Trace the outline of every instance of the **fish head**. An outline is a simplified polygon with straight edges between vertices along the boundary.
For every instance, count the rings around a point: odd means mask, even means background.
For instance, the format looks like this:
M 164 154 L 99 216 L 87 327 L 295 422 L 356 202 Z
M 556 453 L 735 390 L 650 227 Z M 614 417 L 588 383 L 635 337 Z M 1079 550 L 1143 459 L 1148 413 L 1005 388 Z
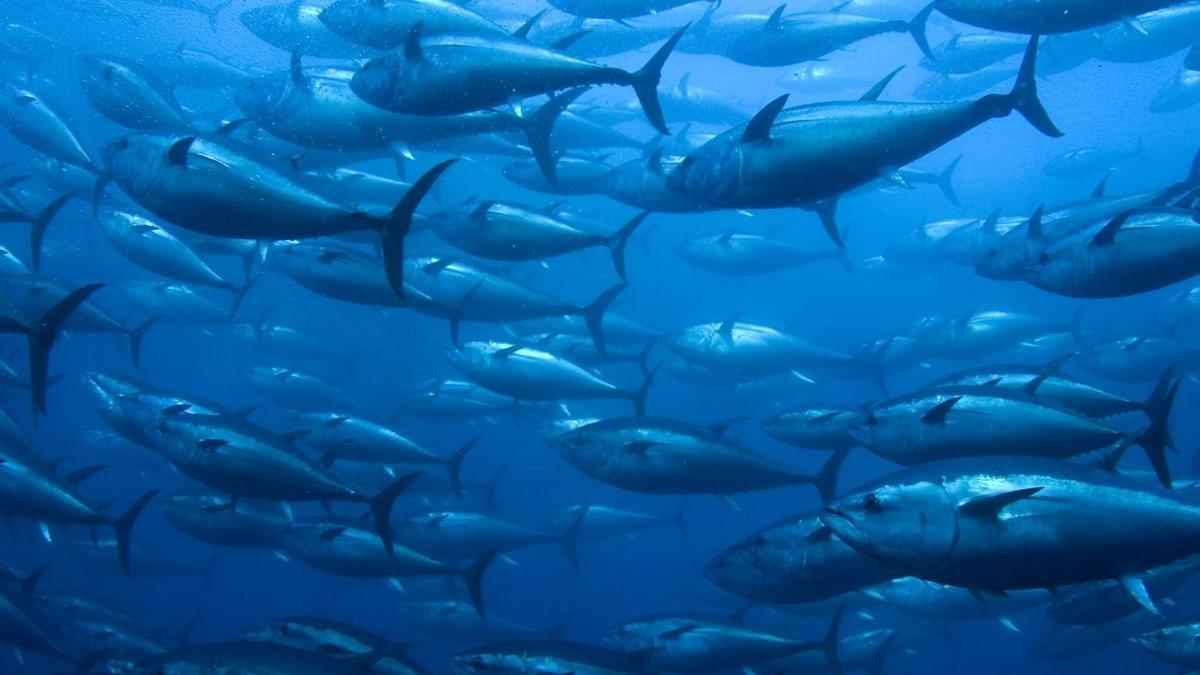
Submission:
M 273 42 L 276 37 L 287 33 L 287 28 L 290 23 L 288 15 L 291 10 L 291 2 L 287 4 L 271 4 L 255 7 L 242 12 L 238 18 L 240 23 L 249 31 L 257 37 L 269 43 Z
M 302 648 L 311 648 L 319 645 L 319 635 L 315 635 L 318 629 L 302 620 L 287 618 L 280 618 L 268 622 L 263 633 L 269 636 L 266 641 Z
M 595 433 L 587 425 L 546 440 L 563 458 L 586 473 L 591 473 L 602 470 L 609 462 L 609 445 L 599 434 Z
M 183 492 L 178 492 L 159 496 L 155 501 L 155 505 L 158 512 L 168 518 L 171 515 L 179 514 L 191 506 L 200 506 L 199 500 L 193 495 Z
M 81 60 L 81 77 L 85 86 L 108 87 L 118 86 L 121 80 L 127 79 L 129 68 L 107 57 L 99 55 L 86 55 Z
M 935 248 L 938 241 L 929 235 L 923 227 L 905 234 L 891 241 L 885 249 L 883 256 L 887 261 L 907 263 L 922 263 L 931 262 L 937 259 L 937 252 Z
M 760 425 L 762 431 L 773 438 L 779 438 L 786 435 L 798 425 L 804 425 L 803 414 L 792 411 L 790 412 L 780 413 L 774 414 L 764 419 Z
M 917 479 L 863 490 L 844 497 L 829 505 L 820 519 L 839 539 L 856 550 L 897 569 L 914 573 L 940 567 L 951 553 L 958 537 L 958 524 L 955 504 L 941 483 Z
M 236 89 L 233 95 L 233 101 L 240 111 L 248 118 L 255 121 L 270 121 L 279 117 L 295 88 L 290 79 L 282 77 L 268 76 L 268 77 L 249 79 Z
M 338 35 L 349 38 L 362 34 L 364 28 L 373 19 L 380 21 L 384 20 L 387 10 L 383 4 L 369 0 L 338 0 L 322 9 L 319 15 L 319 19 L 324 26 Z M 375 10 L 374 14 L 381 16 L 371 16 L 371 10 Z
M 606 644 L 613 648 L 626 653 L 638 653 L 658 646 L 656 638 L 657 634 L 670 629 L 661 626 L 661 622 L 643 621 L 632 621 L 604 630 L 603 639 Z
M 810 439 L 827 439 L 841 434 L 846 428 L 848 422 L 857 418 L 857 413 L 853 411 L 827 408 L 809 408 L 773 414 L 762 421 L 761 428 L 763 432 L 775 438 L 787 438 L 798 435 Z
M 686 157 L 667 175 L 666 184 L 669 191 L 707 202 L 717 202 L 737 192 L 740 182 L 741 147 L 735 136 L 721 136 L 707 143 Z
M 482 651 L 472 651 L 458 654 L 450 659 L 451 670 L 458 675 L 471 675 L 477 673 L 518 673 L 531 672 L 523 662 L 526 658 L 516 654 L 494 653 Z
M 350 81 L 350 89 L 365 102 L 386 109 L 390 103 L 402 100 L 410 90 L 413 78 L 417 69 L 406 63 L 402 54 L 388 54 L 370 60 L 356 71 Z
M 104 144 L 101 149 L 101 158 L 108 174 L 124 190 L 138 194 L 144 192 L 159 175 L 168 161 L 168 155 L 173 144 L 180 139 L 148 134 L 130 134 L 113 139 Z
M 768 599 L 782 586 L 795 587 L 797 580 L 795 574 L 798 560 L 807 560 L 814 547 L 832 544 L 845 548 L 844 544 L 832 539 L 832 532 L 821 523 L 819 519 L 810 515 L 801 515 L 762 530 L 728 548 L 706 564 L 703 572 L 709 581 L 723 590 L 751 599 Z
M 1194 659 L 1200 655 L 1200 625 L 1193 623 L 1167 626 L 1148 631 L 1137 636 L 1132 639 L 1149 652 L 1165 658 L 1182 659 Z
M 486 344 L 481 343 L 469 342 L 458 346 L 452 347 L 446 350 L 446 357 L 452 367 L 465 374 L 484 372 L 489 369 L 492 359 L 492 351 L 486 348 Z
M 1033 260 L 1037 258 L 1037 252 L 1027 238 L 1021 237 L 1010 239 L 1006 237 L 997 242 L 983 254 L 983 258 L 975 266 L 975 273 L 987 279 L 1008 280 L 1020 279 L 1021 275 Z

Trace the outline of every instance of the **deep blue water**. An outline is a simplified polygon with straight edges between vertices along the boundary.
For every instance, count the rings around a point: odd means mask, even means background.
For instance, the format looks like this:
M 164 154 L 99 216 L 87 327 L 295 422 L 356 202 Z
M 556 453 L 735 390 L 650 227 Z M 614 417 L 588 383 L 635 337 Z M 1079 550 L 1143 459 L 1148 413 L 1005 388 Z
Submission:
M 68 470 L 99 463 L 109 466 L 81 488 L 95 504 L 114 497 L 123 506 L 148 489 L 172 490 L 195 484 L 142 450 L 99 448 L 88 432 L 108 431 L 80 384 L 80 374 L 93 369 L 133 374 L 163 390 L 192 394 L 236 408 L 258 404 L 253 420 L 278 432 L 296 428 L 295 416 L 260 399 L 247 383 L 250 366 L 288 365 L 326 377 L 380 420 L 392 418 L 402 391 L 434 377 L 459 377 L 443 356 L 450 344 L 447 322 L 403 309 L 379 309 L 326 300 L 300 287 L 272 266 L 269 254 L 263 275 L 238 314 L 251 319 L 270 309 L 270 320 L 299 329 L 346 355 L 330 362 L 275 358 L 231 334 L 228 326 L 155 326 L 145 339 L 140 369 L 133 371 L 126 342 L 108 335 L 68 333 L 53 352 L 50 370 L 64 377 L 49 390 L 49 415 L 31 426 L 26 392 L 6 389 L 5 403 L 48 459 L 64 458 Z M 902 332 L 919 318 L 988 309 L 1018 311 L 1065 322 L 1082 306 L 1088 340 L 1153 333 L 1150 312 L 1179 286 L 1123 299 L 1079 301 L 1056 297 L 1023 284 L 992 281 L 954 264 L 899 265 L 894 273 L 848 272 L 832 261 L 753 277 L 726 277 L 698 270 L 675 256 L 675 245 L 690 236 L 727 230 L 768 234 L 811 250 L 831 247 L 814 214 L 797 208 L 688 215 L 654 214 L 628 247 L 630 285 L 613 310 L 668 336 L 685 326 L 730 318 L 776 327 L 823 346 L 852 353 L 862 344 Z M 908 191 L 889 187 L 844 198 L 838 212 L 852 261 L 880 256 L 890 242 L 926 221 L 983 216 L 998 206 L 1011 216 L 1087 196 L 1104 172 L 1062 179 L 1045 176 L 1040 167 L 1069 150 L 1090 147 L 1127 151 L 1140 146 L 1143 157 L 1118 161 L 1108 185 L 1116 194 L 1154 188 L 1181 178 L 1196 150 L 1200 107 L 1167 114 L 1149 112 L 1149 100 L 1180 67 L 1180 55 L 1141 64 L 1095 61 L 1039 80 L 1041 98 L 1066 137 L 1047 139 L 1016 115 L 986 123 L 916 162 L 914 168 L 936 172 L 962 154 L 954 182 L 963 207 L 954 207 L 931 185 Z M 0 530 L 0 559 L 22 567 L 50 564 L 42 585 L 107 600 L 169 633 L 198 616 L 193 643 L 229 639 L 280 616 L 310 615 L 342 619 L 414 647 L 411 655 L 432 672 L 447 672 L 447 656 L 467 646 L 430 639 L 406 626 L 393 607 L 406 599 L 445 596 L 441 580 L 406 580 L 403 594 L 380 581 L 339 578 L 262 551 L 220 549 L 211 590 L 195 575 L 126 578 L 98 570 L 76 554 L 71 543 L 88 541 L 87 527 L 52 527 L 52 544 L 28 520 Z M 566 638 L 599 644 L 604 629 L 645 613 L 695 611 L 726 615 L 740 607 L 706 582 L 702 566 L 717 553 L 779 517 L 820 506 L 812 489 L 804 486 L 738 495 L 737 510 L 709 495 L 692 496 L 686 507 L 687 537 L 666 525 L 625 537 L 581 541 L 579 572 L 572 570 L 555 544 L 518 551 L 489 570 L 484 587 L 489 611 L 531 626 L 550 627 L 570 615 Z M 154 55 L 185 44 L 268 73 L 287 69 L 288 53 L 257 40 L 236 18 L 261 0 L 237 1 L 219 16 L 214 33 L 200 14 L 119 0 L 8 1 L 0 10 L 3 22 L 35 28 L 58 46 L 35 62 L 31 88 L 56 105 L 93 157 L 104 142 L 127 132 L 96 113 L 78 87 L 78 58 L 97 52 L 153 63 Z M 512 465 L 498 486 L 498 513 L 535 526 L 556 506 L 594 502 L 668 517 L 679 507 L 680 497 L 643 495 L 604 485 L 570 466 L 531 432 L 534 425 L 562 414 L 548 405 L 536 411 L 465 422 L 401 417 L 395 428 L 443 456 L 474 435 L 481 437 L 463 472 L 468 481 L 483 480 L 503 465 Z M 1020 635 L 987 620 L 952 625 L 948 641 L 936 626 L 893 614 L 848 618 L 848 631 L 881 626 L 909 628 L 926 635 L 889 659 L 886 672 L 1174 672 L 1137 646 L 1126 642 L 1067 661 L 1044 661 L 1030 654 L 1029 645 L 1051 625 L 1035 609 L 1013 617 Z M 881 397 L 870 382 L 812 372 L 813 385 L 784 374 L 765 387 L 700 386 L 663 373 L 649 393 L 651 414 L 705 424 L 734 417 L 749 418 L 729 432 L 743 446 L 804 471 L 815 471 L 827 455 L 781 445 L 759 431 L 758 422 L 772 412 L 813 404 L 863 405 Z M 105 282 L 95 301 L 128 326 L 144 318 L 117 290 L 123 281 L 158 278 L 121 257 L 101 235 L 85 200 L 75 200 L 50 225 L 41 271 L 70 285 Z M 665 66 L 664 86 L 689 73 L 693 83 L 727 93 L 750 114 L 782 91 L 775 79 L 801 66 L 756 69 L 717 57 L 678 53 Z M 928 74 L 916 64 L 921 56 L 906 34 L 865 39 L 826 58 L 869 83 L 904 64 L 884 98 L 904 101 Z M 615 282 L 606 253 L 594 250 L 516 267 L 512 275 L 557 298 L 584 303 Z M 482 156 L 458 165 L 439 188 L 441 204 L 454 205 L 471 196 L 543 205 L 557 198 L 524 190 L 505 180 L 497 170 L 511 159 Z M 198 570 L 217 549 L 189 539 L 168 525 L 150 508 L 134 532 L 134 542 Z M 1169 458 L 1177 472 L 1186 469 L 1197 442 L 1195 385 L 1186 380 L 1171 425 L 1182 453 Z M 181 88 L 176 94 L 202 129 L 237 113 L 225 104 L 228 91 Z M 615 228 L 638 211 L 602 196 L 566 197 L 566 209 Z M 888 379 L 892 393 L 909 391 L 971 363 L 934 361 Z M 885 461 L 857 449 L 841 472 L 839 486 L 849 488 L 891 470 Z M 25 652 L 22 667 L 11 649 L 0 649 L 0 672 L 58 672 L 65 663 Z M 0 133 L 4 175 L 23 174 L 36 152 Z M 1113 382 L 1070 366 L 1067 371 L 1130 398 L 1144 399 L 1156 374 L 1137 384 Z M 505 20 L 532 12 L 536 2 L 481 0 L 477 9 Z M 576 416 L 628 414 L 626 402 L 568 402 Z M 15 222 L 0 232 L 0 243 L 27 260 L 27 227 Z M 56 194 L 34 179 L 15 187 L 22 204 L 41 205 Z M 598 106 L 616 106 L 631 97 L 628 89 L 602 86 L 587 96 Z M 620 387 L 636 387 L 641 377 L 629 363 L 601 367 Z M 857 96 L 859 92 L 792 91 L 791 104 Z M 816 638 L 824 629 L 826 618 L 789 620 L 788 631 Z M 466 339 L 503 339 L 502 326 L 466 322 Z M 23 344 L 13 336 L 1 347 L 16 371 L 25 372 Z M 411 251 L 446 252 L 449 248 L 426 232 L 411 238 Z M 648 49 L 604 59 L 621 67 L 638 67 L 651 53 Z M 983 362 L 1041 362 L 1052 355 L 1009 352 Z M 721 12 L 771 11 L 771 2 L 727 2 Z M 240 281 L 240 262 L 212 256 L 214 270 Z M 408 178 L 447 155 L 418 150 Z M 956 29 L 940 16 L 930 26 L 931 41 L 940 43 Z M 639 140 L 652 138 L 644 120 L 636 118 L 620 127 Z M 1187 585 L 1173 596 L 1183 618 L 1197 594 Z M 25 65 L 11 57 L 3 64 L 6 82 L 24 77 Z M 392 161 L 376 160 L 354 166 L 394 177 Z M 1130 453 L 1122 468 L 1145 470 L 1142 454 Z M 296 505 L 298 516 L 320 514 L 314 505 Z M 919 7 L 905 0 L 900 15 L 906 18 Z M 224 305 L 227 293 L 199 290 Z

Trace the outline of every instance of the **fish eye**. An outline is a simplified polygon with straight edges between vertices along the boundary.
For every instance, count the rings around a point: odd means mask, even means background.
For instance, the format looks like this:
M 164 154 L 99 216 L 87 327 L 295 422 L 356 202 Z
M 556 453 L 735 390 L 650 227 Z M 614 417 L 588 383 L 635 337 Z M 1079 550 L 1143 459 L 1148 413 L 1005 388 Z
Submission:
M 880 513 L 883 509 L 882 503 L 875 493 L 870 493 L 863 498 L 863 508 L 869 513 Z
M 1044 264 L 1050 262 L 1050 253 L 1043 253 L 1038 256 L 1038 262 Z

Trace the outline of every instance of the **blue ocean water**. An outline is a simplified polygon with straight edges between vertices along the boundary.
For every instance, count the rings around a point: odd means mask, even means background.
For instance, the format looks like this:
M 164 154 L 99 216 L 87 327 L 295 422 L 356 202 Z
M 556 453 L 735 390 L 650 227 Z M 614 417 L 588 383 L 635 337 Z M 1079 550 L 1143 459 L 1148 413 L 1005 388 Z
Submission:
M 1017 114 L 985 122 L 906 166 L 935 175 L 962 156 L 951 178 L 957 206 L 936 186 L 919 180 L 909 190 L 879 179 L 837 201 L 845 264 L 834 258 L 757 275 L 728 276 L 697 268 L 675 252 L 686 239 L 729 232 L 766 235 L 808 251 L 836 251 L 815 213 L 805 208 L 718 207 L 702 213 L 652 213 L 627 248 L 628 283 L 610 310 L 654 332 L 648 365 L 662 364 L 645 404 L 650 416 L 706 425 L 739 418 L 724 434 L 728 441 L 800 472 L 817 472 L 829 453 L 784 445 L 759 429 L 766 416 L 820 404 L 859 410 L 968 367 L 1017 363 L 1037 368 L 1066 352 L 1090 353 L 1118 339 L 1171 339 L 1182 384 L 1169 427 L 1180 452 L 1168 454 L 1178 482 L 1186 479 L 1195 448 L 1194 316 L 1163 320 L 1164 307 L 1195 282 L 1188 273 L 1158 289 L 1098 300 L 1062 297 L 1024 283 L 983 278 L 969 265 L 935 252 L 916 262 L 897 259 L 895 243 L 930 222 L 960 218 L 975 223 L 995 210 L 1024 222 L 1037 207 L 1087 199 L 1104 176 L 1108 195 L 1157 190 L 1185 178 L 1197 148 L 1198 107 L 1152 112 L 1158 91 L 1179 75 L 1187 41 L 1163 57 L 1120 63 L 1093 46 L 1078 66 L 1037 76 L 1038 95 L 1064 137 L 1048 138 Z M 298 285 L 280 266 L 281 245 L 262 237 L 247 266 L 256 279 L 234 317 L 160 318 L 146 333 L 135 368 L 127 337 L 68 327 L 50 354 L 46 414 L 31 417 L 29 390 L 6 386 L 5 406 L 41 456 L 61 474 L 103 464 L 78 490 L 102 512 L 116 515 L 149 489 L 168 492 L 204 484 L 150 450 L 120 438 L 101 416 L 81 377 L 97 370 L 135 377 L 149 388 L 215 402 L 232 411 L 254 406 L 248 420 L 279 435 L 312 427 L 302 412 L 350 413 L 390 426 L 441 458 L 478 436 L 461 469 L 469 489 L 504 469 L 489 503 L 472 491 L 459 503 L 445 487 L 401 496 L 392 520 L 447 510 L 482 511 L 547 532 L 552 511 L 577 505 L 610 506 L 663 518 L 657 526 L 618 536 L 580 538 L 576 571 L 556 541 L 504 553 L 486 571 L 483 586 L 487 612 L 562 639 L 602 646 L 605 629 L 650 614 L 734 615 L 748 600 L 721 591 L 705 577 L 705 565 L 722 551 L 787 515 L 821 509 L 816 490 L 806 485 L 724 494 L 649 494 L 604 483 L 569 463 L 537 434 L 543 424 L 564 418 L 625 418 L 631 411 L 625 400 L 546 400 L 467 419 L 433 419 L 403 408 L 414 392 L 431 392 L 434 378 L 469 379 L 446 358 L 454 348 L 447 319 L 399 306 L 377 307 L 328 299 Z M 112 529 L 40 523 L 5 503 L 8 527 L 0 529 L 0 561 L 26 571 L 48 564 L 31 600 L 16 600 L 54 634 L 72 617 L 34 612 L 42 592 L 75 593 L 138 618 L 164 646 L 192 619 L 191 645 L 233 640 L 280 617 L 323 617 L 352 623 L 399 644 L 429 673 L 450 672 L 450 655 L 477 645 L 422 633 L 399 609 L 406 602 L 451 598 L 471 602 L 458 580 L 353 578 L 320 571 L 273 547 L 240 550 L 201 543 L 170 526 L 152 504 L 133 529 L 132 576 L 123 575 L 111 551 L 92 550 Z M 184 49 L 203 51 L 246 72 L 246 81 L 288 72 L 290 54 L 251 32 L 239 16 L 277 2 L 238 0 L 211 16 L 173 4 L 125 0 L 8 1 L 0 9 L 5 97 L 27 90 L 57 113 L 97 165 L 87 183 L 106 172 L 100 148 L 129 133 L 209 139 L 219 125 L 244 116 L 233 100 L 243 83 L 170 87 L 191 129 L 131 130 L 102 115 L 81 88 L 82 60 L 95 54 L 126 59 L 170 82 L 183 72 L 172 56 Z M 1056 325 L 974 357 L 950 359 L 932 350 L 886 378 L 886 396 L 867 373 L 789 364 L 762 378 L 734 367 L 717 384 L 680 376 L 675 338 L 687 326 L 727 322 L 768 326 L 851 358 L 869 344 L 912 333 L 918 321 L 986 311 L 1022 313 Z M 335 185 L 327 175 L 338 166 L 410 182 L 443 159 L 460 156 L 417 213 L 470 212 L 482 201 L 517 202 L 612 232 L 642 210 L 602 194 L 556 195 L 531 191 L 506 179 L 500 169 L 530 154 L 517 134 L 501 156 L 487 149 L 495 136 L 459 140 L 449 152 L 396 142 L 365 158 L 361 153 L 305 152 L 269 159 L 281 172 L 356 207 L 385 214 L 405 189 L 359 190 L 366 180 Z M 848 610 L 841 632 L 894 629 L 901 635 L 886 657 L 885 672 L 1176 672 L 1121 633 L 1062 659 L 1049 659 L 1036 645 L 1067 643 L 1041 605 L 1009 616 L 1018 632 L 990 619 L 926 621 L 881 605 Z M 684 77 L 750 116 L 785 92 L 791 105 L 856 99 L 893 69 L 904 66 L 880 100 L 913 102 L 930 73 L 910 35 L 897 32 L 848 43 L 815 60 L 771 67 L 740 64 L 686 42 L 665 63 L 661 91 L 668 92 Z M 105 283 L 90 300 L 127 329 L 155 317 L 127 293 L 132 281 L 172 282 L 121 254 L 100 229 L 87 186 L 50 221 L 36 276 L 69 288 Z M 619 281 L 604 247 L 512 262 L 470 256 L 430 233 L 418 216 L 405 256 L 453 256 L 573 306 L 586 304 Z M 734 127 L 665 115 L 674 136 L 665 141 L 649 125 L 628 86 L 596 86 L 572 110 L 634 139 L 627 147 L 580 147 L 566 152 L 616 166 L 652 155 L 657 144 Z M 322 378 L 354 403 L 353 410 L 287 409 L 253 386 L 254 367 L 282 367 Z M 4 177 L 33 175 L 6 188 L 25 213 L 35 213 L 62 192 L 33 169 L 46 153 L 9 134 L 0 134 Z M 809 610 L 764 602 L 744 614 L 747 627 L 818 641 L 830 621 L 833 604 Z M 1069 361 L 1062 372 L 1117 395 L 1144 401 L 1160 375 L 1158 364 L 1116 379 Z M 85 654 L 59 658 L 16 644 L 0 651 L 0 673 L 63 673 Z M 326 359 L 274 352 L 254 327 L 284 324 L 328 350 Z M 857 447 L 838 473 L 842 492 L 893 471 L 897 466 Z M 478 0 L 467 7 L 511 30 L 547 5 L 538 1 Z M 112 183 L 104 191 L 110 207 L 148 217 L 202 250 L 187 230 Z M 462 340 L 512 341 L 536 331 L 504 319 L 462 322 Z M 371 495 L 407 469 L 386 473 L 334 457 L 332 471 Z M 630 31 L 702 21 L 708 2 L 629 19 Z M 1191 619 L 1195 587 L 1187 583 L 1160 601 L 1169 618 L 1146 616 L 1144 629 Z M 854 0 L 839 12 L 909 21 L 920 3 Z M 303 67 L 358 67 L 376 52 L 319 55 L 311 43 L 297 49 Z M 986 31 L 935 13 L 927 27 L 931 44 Z M 31 265 L 29 227 L 15 218 L 0 234 L 0 244 Z M 621 389 L 637 389 L 645 376 L 629 361 L 601 364 L 596 370 Z M 641 67 L 663 40 L 592 60 L 632 71 Z M 28 325 L 31 294 L 16 282 L 4 284 L 5 313 Z M 314 241 L 378 258 L 377 238 L 368 233 Z M 1021 56 L 1016 50 L 1001 65 L 1013 72 L 992 88 L 951 90 L 949 101 L 1008 91 Z M 245 283 L 242 259 L 200 253 L 213 270 L 236 285 Z M 712 17 L 772 14 L 774 3 L 729 0 Z M 3 359 L 25 379 L 27 346 L 19 334 L 5 338 Z M 792 84 L 797 70 L 836 67 L 848 82 Z M 97 632 L 90 660 L 99 672 L 122 672 Z M 327 517 L 320 503 L 295 501 L 288 514 L 297 521 Z M 1054 172 L 1052 162 L 1082 148 L 1100 157 Z M 257 129 L 239 152 L 269 152 L 270 134 Z M 1145 474 L 1151 467 L 1135 450 L 1120 462 L 1121 471 Z M 196 293 L 227 309 L 231 293 L 195 285 Z M 335 504 L 331 512 L 358 523 L 361 504 Z M 308 448 L 300 436 L 298 453 L 312 461 L 334 448 Z M 613 351 L 636 353 L 646 344 L 623 343 L 609 333 Z M 558 25 L 573 18 L 553 8 L 541 21 Z M 805 3 L 786 12 L 832 11 L 832 5 Z M 1064 330 L 1081 310 L 1076 341 Z M 682 531 L 669 522 L 683 505 Z

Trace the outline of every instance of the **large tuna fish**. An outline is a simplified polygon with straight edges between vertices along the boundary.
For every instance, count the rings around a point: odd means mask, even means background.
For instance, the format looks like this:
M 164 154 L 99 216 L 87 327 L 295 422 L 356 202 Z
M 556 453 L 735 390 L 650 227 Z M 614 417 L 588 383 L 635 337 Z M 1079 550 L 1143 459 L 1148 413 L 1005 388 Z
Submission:
M 1132 579 L 1139 573 L 1200 552 L 1200 506 L 1174 493 L 1154 489 L 1113 473 L 1061 461 L 1010 457 L 988 457 L 932 463 L 898 472 L 857 490 L 831 504 L 822 519 L 839 538 L 861 552 L 902 573 L 953 585 L 992 591 L 1051 587 L 1110 579 L 1127 579 L 1126 585 L 1135 591 L 1140 584 Z
M 406 39 L 405 50 L 372 60 L 356 72 L 350 87 L 368 103 L 391 111 L 420 115 L 443 115 L 478 111 L 547 92 L 598 84 L 615 84 L 633 87 L 650 122 L 662 133 L 669 134 L 657 95 L 663 65 L 686 29 L 681 29 L 636 73 L 583 61 L 553 50 L 534 46 L 520 39 L 477 36 L 432 36 L 424 38 L 419 22 Z
M 442 173 L 456 160 L 448 160 L 435 166 L 417 180 L 387 217 L 368 214 L 309 187 L 296 176 L 258 161 L 216 141 L 187 137 L 132 135 L 112 141 L 104 148 L 106 175 L 142 207 L 173 224 L 205 234 L 224 237 L 280 240 L 322 236 L 355 231 L 375 231 L 381 234 L 389 284 L 398 296 L 404 297 L 403 276 L 404 239 L 411 225 L 414 210 Z
M 834 221 L 835 202 L 842 193 L 882 177 L 892 177 L 896 169 L 923 156 L 989 120 L 1019 112 L 1044 134 L 1055 137 L 1060 135 L 1038 98 L 1035 71 L 1037 41 L 1031 38 L 1015 85 L 1008 94 L 985 96 L 974 101 L 939 104 L 881 102 L 877 100 L 891 75 L 857 101 L 810 104 L 785 110 L 787 96 L 772 101 L 747 124 L 725 132 L 688 157 L 668 176 L 667 185 L 684 201 L 690 201 L 709 209 L 737 209 L 803 207 L 816 210 L 832 239 L 842 243 Z

